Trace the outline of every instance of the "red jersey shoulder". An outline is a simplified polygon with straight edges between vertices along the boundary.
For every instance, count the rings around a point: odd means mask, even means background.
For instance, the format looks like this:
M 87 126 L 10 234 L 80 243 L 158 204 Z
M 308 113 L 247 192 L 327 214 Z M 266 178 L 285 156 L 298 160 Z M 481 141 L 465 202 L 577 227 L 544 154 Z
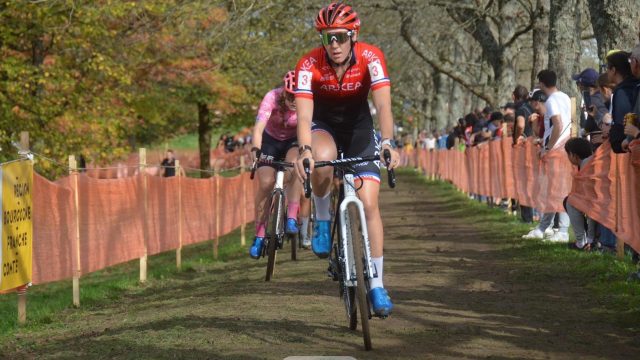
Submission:
M 380 49 L 372 45 L 364 43 L 359 43 L 354 50 L 359 60 L 366 64 L 370 77 L 371 85 L 371 89 L 375 90 L 385 86 L 389 86 L 390 82 L 383 53 Z
M 296 67 L 298 71 L 300 70 L 305 71 L 309 71 L 321 60 L 324 55 L 322 48 L 315 48 L 301 57 Z
M 355 50 L 357 51 L 356 55 L 363 59 L 368 63 L 377 61 L 384 62 L 384 56 L 381 50 L 376 46 L 365 43 L 359 43 Z

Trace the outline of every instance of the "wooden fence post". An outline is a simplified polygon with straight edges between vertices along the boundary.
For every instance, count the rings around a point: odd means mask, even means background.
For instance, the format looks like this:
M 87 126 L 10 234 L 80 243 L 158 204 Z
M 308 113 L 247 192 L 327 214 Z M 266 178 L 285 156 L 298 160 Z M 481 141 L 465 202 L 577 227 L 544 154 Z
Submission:
M 214 170 L 215 188 L 216 197 L 215 195 L 215 234 L 213 248 L 213 256 L 216 261 L 218 258 L 219 234 L 220 232 L 220 218 L 221 220 L 220 211 L 220 172 L 219 168 L 216 163 Z
M 26 317 L 27 309 L 26 311 L 27 299 L 27 285 L 24 285 L 17 288 L 17 294 L 18 316 L 18 324 L 26 324 Z
M 143 235 L 144 239 L 143 254 L 140 260 L 140 277 L 139 279 L 140 283 L 145 283 L 147 279 L 147 233 L 146 228 L 147 220 L 148 202 L 146 166 L 146 148 L 139 148 L 139 172 L 142 179 L 143 208 L 142 210 L 143 214 Z
M 245 182 L 243 178 L 245 171 L 245 155 L 240 156 L 240 171 L 242 182 L 242 197 L 241 212 L 242 210 L 241 223 L 242 223 L 241 228 L 240 242 L 243 247 L 246 245 L 246 231 L 247 215 L 246 217 L 247 208 L 246 187 Z
M 74 236 L 76 248 L 76 270 L 73 276 L 73 304 L 76 308 L 80 306 L 80 287 L 79 282 L 81 274 L 81 260 L 80 256 L 81 252 L 80 247 L 80 232 L 79 209 L 79 203 L 78 178 L 79 174 L 78 172 L 77 161 L 74 155 L 69 155 L 69 171 L 72 182 L 71 182 L 74 195 L 74 202 L 73 217 L 75 220 Z
M 19 324 L 25 324 L 26 320 L 27 308 L 26 309 L 27 301 L 27 291 L 28 285 L 24 285 L 17 288 L 17 299 L 18 321 Z M 22 131 L 20 134 L 20 147 L 24 154 L 24 155 L 28 154 L 30 148 L 29 139 L 29 133 L 26 131 Z
M 615 205 L 616 213 L 615 220 L 615 229 L 617 233 L 618 228 L 619 218 L 618 211 L 620 207 L 620 199 L 622 195 L 619 166 L 619 157 L 614 155 L 615 169 L 616 174 L 615 177 L 616 188 Z M 616 249 L 617 257 L 622 260 L 625 256 L 624 241 L 618 237 L 616 237 Z
M 176 175 L 178 178 L 178 239 L 179 245 L 176 251 L 176 265 L 178 270 L 181 270 L 181 262 L 182 240 L 183 242 L 182 235 L 182 203 L 181 184 L 182 180 L 181 169 L 179 160 L 175 160 L 175 167 Z

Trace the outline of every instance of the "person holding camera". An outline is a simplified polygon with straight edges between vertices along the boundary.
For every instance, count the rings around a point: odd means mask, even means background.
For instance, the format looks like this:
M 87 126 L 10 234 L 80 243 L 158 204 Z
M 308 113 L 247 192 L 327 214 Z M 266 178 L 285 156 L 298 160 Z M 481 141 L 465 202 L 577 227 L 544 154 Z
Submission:
M 582 95 L 581 128 L 585 131 L 584 135 L 588 137 L 594 151 L 602 142 L 602 130 L 605 117 L 609 112 L 606 102 L 605 97 L 598 86 L 599 78 L 600 77 L 596 70 L 592 68 L 588 68 L 572 77 L 575 81 Z

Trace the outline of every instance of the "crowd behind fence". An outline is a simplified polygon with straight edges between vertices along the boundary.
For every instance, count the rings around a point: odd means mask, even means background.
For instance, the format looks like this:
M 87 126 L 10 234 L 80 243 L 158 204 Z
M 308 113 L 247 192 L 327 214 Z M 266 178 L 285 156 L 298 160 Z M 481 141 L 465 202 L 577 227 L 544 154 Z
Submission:
M 551 150 L 541 159 L 538 154 L 539 147 L 531 140 L 512 146 L 512 139 L 505 137 L 468 148 L 463 151 L 452 149 L 429 150 L 419 149 L 413 152 L 413 163 L 426 174 L 450 181 L 463 192 L 505 199 L 509 198 L 517 200 L 520 204 L 532 207 L 544 212 L 563 212 L 563 201 L 568 195 L 568 202 L 591 218 L 612 230 L 617 237 L 637 251 L 640 251 L 640 178 L 640 141 L 632 141 L 629 153 L 615 154 L 607 142 L 597 149 L 591 161 L 578 171 L 572 167 L 563 148 Z

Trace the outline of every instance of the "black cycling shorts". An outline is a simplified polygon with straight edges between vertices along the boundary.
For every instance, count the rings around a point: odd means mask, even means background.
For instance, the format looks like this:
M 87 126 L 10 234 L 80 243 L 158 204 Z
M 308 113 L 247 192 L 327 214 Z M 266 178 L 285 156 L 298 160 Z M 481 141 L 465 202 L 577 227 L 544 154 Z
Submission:
M 312 124 L 312 132 L 323 131 L 331 135 L 335 142 L 337 147 L 343 151 L 345 158 L 370 156 L 372 155 L 379 156 L 381 148 L 380 142 L 373 128 L 362 128 L 350 129 L 346 131 L 338 128 L 338 126 L 332 126 L 321 121 L 314 120 Z M 380 160 L 359 163 L 352 166 L 356 171 L 357 175 L 364 180 L 372 180 L 380 183 Z
M 279 140 L 274 138 L 264 131 L 262 136 L 261 153 L 260 160 L 280 161 L 284 161 L 286 157 L 287 152 L 293 147 L 297 147 L 298 146 L 296 137 L 291 138 L 286 140 Z M 267 166 L 272 166 L 264 163 L 259 163 L 258 167 Z

